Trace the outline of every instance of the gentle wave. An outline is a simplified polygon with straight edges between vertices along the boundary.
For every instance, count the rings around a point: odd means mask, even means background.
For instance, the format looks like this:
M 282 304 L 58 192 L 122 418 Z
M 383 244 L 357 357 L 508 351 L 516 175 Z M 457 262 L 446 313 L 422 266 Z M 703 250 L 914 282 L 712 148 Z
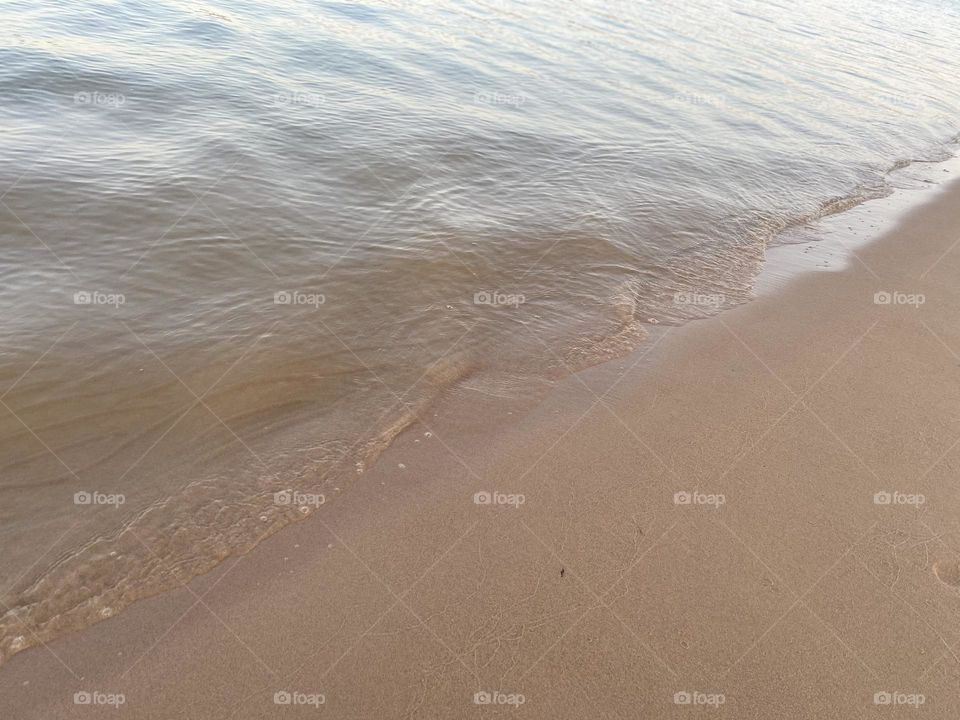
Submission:
M 321 506 L 276 504 L 274 493 L 289 491 L 331 500 L 439 399 L 461 386 L 494 398 L 533 400 L 552 379 L 631 351 L 658 324 L 681 324 L 748 300 L 767 248 L 781 233 L 889 193 L 889 170 L 942 158 L 959 131 L 955 110 L 960 102 L 960 9 L 947 2 L 694 2 L 472 3 L 385 2 L 377 5 L 275 1 L 243 4 L 63 2 L 39 15 L 28 1 L 12 0 L 2 9 L 9 42 L 0 52 L 0 112 L 5 124 L 0 182 L 2 386 L 8 413 L 0 418 L 4 614 L 0 619 L 0 653 L 5 655 L 111 615 L 139 598 L 176 586 Z M 117 508 L 74 504 L 75 492 L 125 497 Z

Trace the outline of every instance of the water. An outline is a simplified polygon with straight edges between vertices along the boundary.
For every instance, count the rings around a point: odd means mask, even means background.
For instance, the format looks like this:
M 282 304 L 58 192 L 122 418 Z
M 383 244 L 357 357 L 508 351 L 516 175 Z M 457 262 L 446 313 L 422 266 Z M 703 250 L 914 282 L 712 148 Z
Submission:
M 649 322 L 678 323 L 747 299 L 765 249 L 780 230 L 886 192 L 886 172 L 905 162 L 940 158 L 960 126 L 960 3 L 913 0 L 683 2 L 386 2 L 376 5 L 284 0 L 31 3 L 9 0 L 0 8 L 4 40 L 0 55 L 0 278 L 0 497 L 0 656 L 116 613 L 135 599 L 175 586 L 333 499 L 440 396 L 466 381 L 497 396 L 530 397 L 548 380 L 625 352 L 641 342 Z

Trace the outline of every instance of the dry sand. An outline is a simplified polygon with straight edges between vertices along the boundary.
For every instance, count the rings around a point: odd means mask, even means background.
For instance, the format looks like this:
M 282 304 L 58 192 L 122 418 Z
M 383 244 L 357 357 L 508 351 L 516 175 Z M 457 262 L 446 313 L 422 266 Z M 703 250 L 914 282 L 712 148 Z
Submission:
M 863 248 L 845 270 L 804 273 L 736 309 L 655 336 L 631 357 L 572 376 L 535 409 L 505 431 L 506 409 L 489 400 L 441 407 L 427 422 L 408 432 L 337 502 L 182 589 L 135 604 L 116 618 L 13 657 L 0 671 L 0 718 L 451 718 L 501 715 L 519 718 L 666 718 L 671 717 L 792 718 L 955 717 L 960 703 L 960 586 L 957 465 L 960 457 L 960 185 L 954 182 Z M 76 691 L 124 694 L 123 707 L 73 704 Z M 476 505 L 477 491 L 524 495 L 523 505 Z M 924 304 L 875 304 L 875 292 L 924 294 Z M 479 690 L 514 704 L 476 705 Z M 290 705 L 274 704 L 277 692 L 297 693 Z M 698 707 L 675 703 L 676 693 L 689 694 Z M 699 493 L 690 505 L 674 501 L 682 492 Z M 782 254 L 799 260 L 802 247 Z

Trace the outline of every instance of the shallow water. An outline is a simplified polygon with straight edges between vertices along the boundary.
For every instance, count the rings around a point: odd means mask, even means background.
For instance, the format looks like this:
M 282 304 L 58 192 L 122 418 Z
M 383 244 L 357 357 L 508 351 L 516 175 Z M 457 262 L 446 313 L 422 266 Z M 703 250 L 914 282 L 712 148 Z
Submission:
M 906 162 L 941 158 L 960 127 L 960 5 L 937 1 L 687 2 L 386 2 L 376 5 L 321 2 L 6 2 L 0 10 L 6 43 L 0 49 L 0 309 L 1 589 L 0 656 L 112 614 L 135 599 L 184 581 L 333 498 L 441 394 L 465 380 L 509 397 L 533 396 L 545 380 L 623 353 L 642 341 L 649 323 L 677 323 L 747 299 L 766 247 L 780 230 L 887 192 L 886 172 Z

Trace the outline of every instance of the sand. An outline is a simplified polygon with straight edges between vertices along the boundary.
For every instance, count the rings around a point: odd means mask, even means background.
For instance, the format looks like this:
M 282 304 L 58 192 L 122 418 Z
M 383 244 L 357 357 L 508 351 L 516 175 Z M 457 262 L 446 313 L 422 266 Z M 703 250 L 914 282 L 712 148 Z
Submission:
M 0 668 L 0 718 L 399 718 L 403 717 L 632 718 L 702 717 L 767 718 L 955 717 L 960 701 L 960 547 L 956 469 L 960 449 L 960 183 L 924 194 L 924 202 L 872 237 L 841 270 L 835 244 L 810 251 L 821 271 L 770 276 L 755 301 L 680 328 L 659 328 L 634 355 L 569 377 L 535 409 L 520 418 L 489 398 L 445 406 L 407 432 L 335 503 L 176 591 L 136 603 L 115 618 L 17 655 Z M 869 231 L 870 203 L 842 219 Z M 805 246 L 779 251 L 783 266 L 802 263 Z M 91 692 L 91 704 L 75 705 L 76 692 Z

